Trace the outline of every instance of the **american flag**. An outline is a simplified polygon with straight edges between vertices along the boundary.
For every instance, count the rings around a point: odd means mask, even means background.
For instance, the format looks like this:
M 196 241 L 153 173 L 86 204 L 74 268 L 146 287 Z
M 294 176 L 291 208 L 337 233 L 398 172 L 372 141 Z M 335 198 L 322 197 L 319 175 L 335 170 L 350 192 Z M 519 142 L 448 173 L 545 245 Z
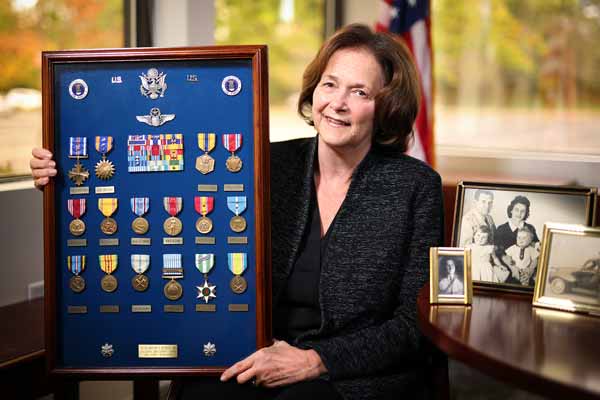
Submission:
M 376 27 L 376 31 L 387 31 L 401 35 L 413 55 L 419 73 L 422 95 L 420 109 L 415 122 L 415 135 L 413 144 L 407 153 L 432 165 L 434 160 L 433 121 L 433 96 L 431 39 L 430 0 L 381 0 L 379 17 Z

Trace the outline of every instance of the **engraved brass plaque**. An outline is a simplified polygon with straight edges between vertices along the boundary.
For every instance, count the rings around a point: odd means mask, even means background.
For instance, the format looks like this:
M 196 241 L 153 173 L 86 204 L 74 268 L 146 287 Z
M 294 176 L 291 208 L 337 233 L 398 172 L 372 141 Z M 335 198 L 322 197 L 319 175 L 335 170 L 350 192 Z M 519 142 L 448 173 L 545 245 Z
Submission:
M 88 194 L 89 194 L 89 187 L 71 187 L 69 191 L 71 195 Z
M 100 312 L 103 313 L 119 313 L 120 309 L 119 310 L 119 305 L 101 305 L 100 308 Z
M 113 238 L 115 239 L 100 239 L 99 241 L 99 245 L 102 246 L 118 246 L 119 244 L 119 239 L 117 238 Z
M 87 246 L 87 239 L 69 239 L 67 242 L 67 246 L 70 247 L 83 247 Z
M 183 239 L 182 237 L 166 238 L 167 237 L 163 238 L 163 245 L 182 245 L 183 243 Z
M 184 311 L 184 305 L 180 304 L 177 304 L 173 305 L 164 305 L 163 311 L 166 313 L 183 313 Z
M 178 358 L 178 346 L 175 344 L 138 344 L 138 358 Z
M 83 314 L 87 313 L 87 306 L 68 306 L 67 309 L 68 314 Z
M 196 237 L 195 240 L 195 244 L 207 244 L 211 245 L 216 243 L 215 237 Z
M 132 305 L 131 308 L 131 312 L 136 313 L 150 313 L 152 310 L 152 306 L 150 305 Z
M 231 312 L 247 312 L 249 311 L 249 307 L 248 304 L 229 304 L 228 309 Z
M 214 304 L 196 304 L 196 312 L 216 312 L 216 305 Z
M 113 186 L 99 186 L 95 188 L 95 193 L 98 194 L 104 194 L 115 193 L 115 187 Z
M 217 192 L 218 190 L 218 185 L 204 184 L 199 184 L 198 187 L 198 192 Z
M 131 238 L 131 245 L 151 245 L 151 238 Z
M 228 244 L 247 244 L 248 242 L 248 238 L 245 236 L 238 236 L 240 237 L 234 236 L 228 236 L 227 241 Z
M 227 192 L 243 192 L 244 190 L 244 184 L 225 184 L 223 188 L 224 191 Z

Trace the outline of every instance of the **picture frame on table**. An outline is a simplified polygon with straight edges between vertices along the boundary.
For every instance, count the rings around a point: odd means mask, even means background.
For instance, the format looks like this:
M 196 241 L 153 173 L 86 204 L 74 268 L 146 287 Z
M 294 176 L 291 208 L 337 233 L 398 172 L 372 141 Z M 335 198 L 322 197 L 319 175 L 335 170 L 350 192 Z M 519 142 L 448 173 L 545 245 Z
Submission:
M 459 182 L 457 190 L 452 239 L 452 246 L 471 248 L 472 277 L 474 289 L 478 289 L 526 293 L 533 293 L 540 255 L 542 235 L 544 224 L 548 222 L 568 223 L 592 226 L 595 220 L 597 197 L 597 188 L 587 187 L 573 187 L 477 182 Z
M 588 227 L 583 225 L 548 223 L 544 227 L 542 244 L 543 243 L 533 300 L 533 305 L 548 308 L 600 316 L 600 229 Z
M 435 304 L 450 304 L 467 305 L 472 303 L 471 256 L 470 249 L 445 247 L 432 247 L 430 250 L 430 303 Z

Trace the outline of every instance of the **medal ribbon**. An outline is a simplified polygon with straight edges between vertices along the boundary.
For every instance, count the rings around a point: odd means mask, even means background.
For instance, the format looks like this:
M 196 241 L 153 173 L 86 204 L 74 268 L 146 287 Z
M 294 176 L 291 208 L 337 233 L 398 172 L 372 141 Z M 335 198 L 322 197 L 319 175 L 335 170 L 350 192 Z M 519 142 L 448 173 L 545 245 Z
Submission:
M 182 198 L 180 197 L 164 197 L 163 200 L 163 204 L 165 209 L 169 214 L 170 215 L 174 217 L 175 216 L 181 211 L 182 207 Z
M 118 199 L 116 198 L 102 198 L 98 199 L 98 205 L 99 209 L 105 217 L 109 217 L 116 211 L 118 204 Z
M 211 269 L 213 268 L 214 264 L 214 254 L 195 254 L 195 263 L 196 267 L 200 272 L 204 274 L 208 274 Z
M 195 210 L 204 217 L 212 211 L 214 207 L 214 197 L 210 196 L 196 196 L 194 199 Z
M 87 137 L 69 137 L 69 158 L 80 157 L 87 157 Z
M 224 147 L 229 151 L 233 153 L 234 152 L 240 148 L 242 144 L 242 134 L 224 134 L 222 135 L 223 143 Z
M 246 196 L 228 196 L 227 199 L 227 203 L 228 209 L 234 213 L 237 216 L 245 211 L 247 206 L 247 200 Z
M 215 146 L 216 142 L 216 134 L 214 133 L 198 133 L 198 145 L 201 150 L 206 152 L 207 153 L 213 150 Z
M 68 202 L 68 210 L 71 215 L 76 219 L 85 214 L 86 208 L 86 200 L 87 199 L 84 198 L 80 199 L 69 199 Z
M 179 278 L 183 278 L 182 267 L 182 258 L 181 254 L 163 254 L 163 277 Z
M 240 275 L 244 272 L 247 267 L 247 253 L 228 253 L 228 266 L 230 271 L 235 275 Z
M 131 207 L 131 208 L 134 214 L 139 216 L 140 217 L 141 217 L 148 211 L 149 207 L 149 198 L 147 197 L 134 197 L 130 199 Z
M 85 270 L 85 262 L 86 256 L 84 255 L 78 255 L 74 256 L 68 256 L 67 259 L 68 268 L 74 275 L 78 275 Z
M 150 255 L 144 254 L 132 254 L 131 257 L 131 264 L 132 268 L 135 272 L 139 274 L 143 274 L 149 267 L 150 263 Z
M 104 155 L 111 151 L 113 146 L 113 137 L 111 136 L 96 136 L 95 139 L 95 147 L 98 152 Z
M 118 258 L 117 254 L 111 254 L 109 255 L 99 255 L 99 259 L 100 267 L 104 272 L 110 275 L 113 272 L 117 269 L 118 263 Z

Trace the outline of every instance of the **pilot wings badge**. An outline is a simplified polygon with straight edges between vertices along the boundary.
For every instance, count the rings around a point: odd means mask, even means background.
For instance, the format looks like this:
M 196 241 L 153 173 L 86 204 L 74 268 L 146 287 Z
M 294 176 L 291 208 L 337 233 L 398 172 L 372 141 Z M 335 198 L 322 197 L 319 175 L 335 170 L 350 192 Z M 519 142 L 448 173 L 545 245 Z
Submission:
M 172 120 L 175 118 L 175 114 L 161 114 L 160 108 L 152 108 L 149 115 L 136 116 L 136 119 L 140 122 L 146 123 L 151 126 L 157 127 L 163 125 L 163 124 Z
M 166 74 L 158 71 L 156 68 L 150 68 L 146 74 L 142 73 L 139 77 L 141 81 L 140 90 L 142 95 L 151 99 L 156 99 L 159 97 L 164 97 L 164 93 L 167 89 L 166 78 Z

